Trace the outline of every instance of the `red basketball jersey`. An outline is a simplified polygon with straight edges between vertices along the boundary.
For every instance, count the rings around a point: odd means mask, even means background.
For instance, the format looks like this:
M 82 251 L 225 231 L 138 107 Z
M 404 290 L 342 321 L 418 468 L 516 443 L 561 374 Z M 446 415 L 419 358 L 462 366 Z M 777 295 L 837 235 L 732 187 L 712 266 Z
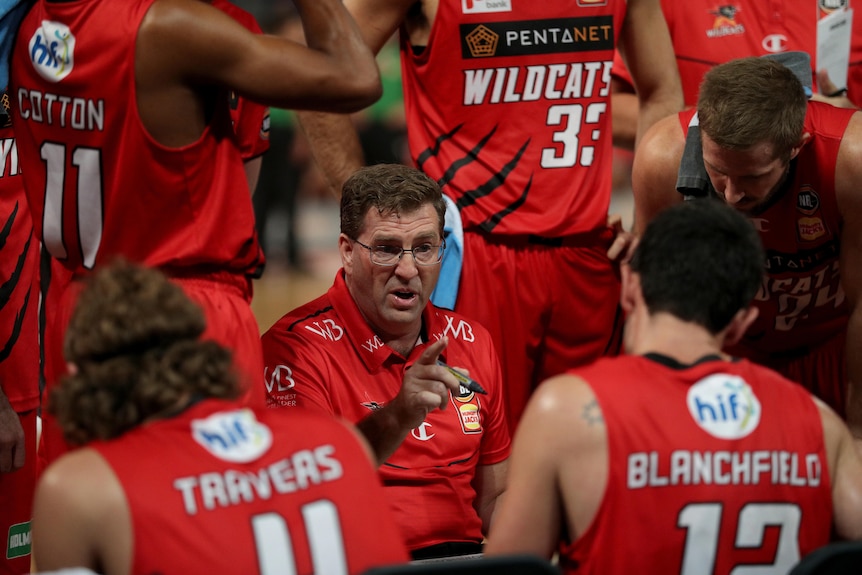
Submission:
M 710 358 L 691 366 L 676 366 L 657 357 L 627 356 L 602 360 L 590 367 L 572 372 L 586 380 L 595 393 L 607 427 L 609 471 L 607 488 L 593 524 L 572 544 L 562 550 L 561 557 L 569 572 L 620 575 L 638 572 L 669 574 L 704 573 L 724 575 L 741 566 L 774 566 L 775 572 L 787 572 L 801 557 L 829 541 L 832 518 L 831 487 L 820 414 L 807 391 L 771 371 L 744 360 L 732 363 Z
M 177 149 L 158 144 L 146 131 L 139 116 L 135 76 L 135 51 L 138 28 L 153 0 L 113 2 L 86 0 L 77 3 L 37 1 L 22 22 L 14 48 L 11 97 L 20 159 L 37 232 L 52 255 L 73 271 L 88 269 L 121 255 L 132 261 L 165 268 L 198 268 L 258 274 L 263 260 L 255 232 L 253 211 L 242 162 L 232 136 L 227 94 L 220 98 L 209 124 L 197 141 Z
M 611 188 L 612 145 L 609 106 L 610 76 L 615 45 L 626 10 L 625 0 L 514 1 L 510 0 L 446 0 L 439 5 L 427 47 L 417 53 L 402 33 L 401 52 L 409 146 L 416 165 L 443 186 L 444 192 L 457 203 L 465 228 L 504 234 L 534 234 L 549 237 L 566 236 L 600 228 L 606 224 Z
M 407 552 L 391 516 L 371 462 L 354 435 L 344 425 L 328 417 L 297 411 L 288 418 L 274 411 L 239 409 L 228 403 L 210 399 L 173 418 L 142 426 L 112 441 L 89 444 L 107 460 L 122 485 L 128 502 L 134 535 L 132 573 L 259 573 L 263 574 L 308 573 L 358 574 L 373 566 L 408 561 Z

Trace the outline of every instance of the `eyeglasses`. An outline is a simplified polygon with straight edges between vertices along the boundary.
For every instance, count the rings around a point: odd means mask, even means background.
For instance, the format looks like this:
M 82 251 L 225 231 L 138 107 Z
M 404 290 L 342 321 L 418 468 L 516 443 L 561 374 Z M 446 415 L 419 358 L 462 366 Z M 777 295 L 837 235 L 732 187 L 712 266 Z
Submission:
M 369 246 L 353 238 L 354 242 L 366 249 L 369 250 L 371 262 L 377 265 L 386 266 L 394 266 L 398 264 L 403 254 L 407 252 L 411 253 L 416 264 L 422 266 L 427 266 L 439 263 L 442 259 L 445 248 L 445 240 L 439 245 L 435 245 L 428 243 L 422 244 L 412 249 L 406 249 L 393 245 L 385 245 Z

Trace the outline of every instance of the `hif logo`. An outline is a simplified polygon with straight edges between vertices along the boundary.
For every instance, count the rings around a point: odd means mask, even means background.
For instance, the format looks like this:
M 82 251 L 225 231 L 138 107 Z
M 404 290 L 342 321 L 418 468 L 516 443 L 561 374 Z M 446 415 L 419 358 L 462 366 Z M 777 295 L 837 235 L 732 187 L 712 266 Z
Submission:
M 709 434 L 722 439 L 738 439 L 749 435 L 759 424 L 761 413 L 761 405 L 750 387 L 742 378 L 726 374 L 713 374 L 695 383 L 688 391 L 687 402 L 690 413 L 697 424 Z
M 212 415 L 205 419 L 191 421 L 192 433 L 195 440 L 217 458 L 227 461 L 242 463 L 253 461 L 263 455 L 270 447 L 272 443 L 272 432 L 268 427 L 258 422 L 253 412 L 249 408 L 234 411 L 220 412 Z
M 75 38 L 68 26 L 59 22 L 47 21 L 42 21 L 41 26 L 34 33 L 29 42 L 29 52 L 31 61 L 36 71 L 45 79 L 52 82 L 59 82 L 71 73 L 74 63 Z

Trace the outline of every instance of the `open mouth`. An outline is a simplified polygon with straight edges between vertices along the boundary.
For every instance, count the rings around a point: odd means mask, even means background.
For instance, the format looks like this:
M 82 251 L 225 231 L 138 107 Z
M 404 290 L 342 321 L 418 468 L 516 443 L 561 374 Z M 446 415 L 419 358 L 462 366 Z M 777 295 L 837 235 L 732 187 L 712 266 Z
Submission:
M 418 299 L 418 295 L 416 292 L 408 290 L 395 290 L 390 293 L 392 305 L 396 308 L 403 309 L 407 309 L 412 307 Z

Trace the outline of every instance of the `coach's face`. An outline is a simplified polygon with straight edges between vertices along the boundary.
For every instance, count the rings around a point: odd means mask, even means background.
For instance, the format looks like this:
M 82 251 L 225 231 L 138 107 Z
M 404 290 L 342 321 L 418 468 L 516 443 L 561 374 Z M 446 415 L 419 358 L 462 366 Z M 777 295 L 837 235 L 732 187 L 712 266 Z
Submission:
M 706 133 L 702 133 L 703 159 L 707 173 L 718 195 L 729 205 L 749 215 L 755 215 L 761 212 L 781 189 L 788 175 L 790 163 L 776 154 L 774 145 L 764 141 L 744 150 L 729 149 L 718 146 Z M 795 158 L 807 138 L 803 138 L 799 145 L 792 149 L 790 159 Z
M 422 322 L 421 315 L 439 278 L 440 261 L 420 266 L 412 253 L 403 252 L 398 260 L 394 255 L 400 249 L 424 251 L 420 258 L 426 261 L 435 261 L 438 247 L 442 242 L 438 215 L 432 204 L 425 204 L 416 211 L 408 213 L 379 213 L 375 207 L 366 212 L 359 237 L 353 239 L 341 234 L 339 244 L 348 289 L 364 317 L 374 331 L 384 342 L 420 333 Z M 428 258 L 429 250 L 433 248 L 434 257 Z M 391 265 L 380 265 L 384 260 Z

